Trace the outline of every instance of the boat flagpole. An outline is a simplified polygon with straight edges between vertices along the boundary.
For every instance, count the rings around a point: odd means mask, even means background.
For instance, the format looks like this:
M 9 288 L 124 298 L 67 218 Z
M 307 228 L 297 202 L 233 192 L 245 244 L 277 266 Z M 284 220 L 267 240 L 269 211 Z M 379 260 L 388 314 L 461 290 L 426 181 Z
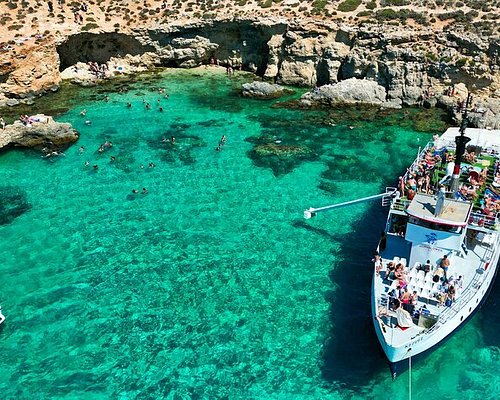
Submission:
M 461 160 L 464 154 L 466 149 L 466 145 L 471 139 L 465 135 L 465 131 L 467 126 L 468 120 L 468 109 L 470 105 L 472 97 L 471 93 L 469 92 L 466 100 L 463 105 L 462 112 L 462 119 L 461 124 L 459 130 L 460 135 L 455 137 L 456 148 L 455 161 L 453 173 L 450 185 L 450 191 L 454 193 L 454 192 L 458 191 L 461 165 Z

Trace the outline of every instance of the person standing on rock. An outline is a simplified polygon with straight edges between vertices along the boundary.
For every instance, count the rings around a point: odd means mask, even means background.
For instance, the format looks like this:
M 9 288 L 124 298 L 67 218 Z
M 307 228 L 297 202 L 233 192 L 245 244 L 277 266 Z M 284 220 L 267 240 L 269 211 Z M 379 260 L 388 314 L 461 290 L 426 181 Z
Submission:
M 52 13 L 53 11 L 53 5 L 52 1 L 49 1 L 47 2 L 48 8 L 49 13 Z
M 6 124 L 3 118 L 4 117 L 0 117 L 0 125 L 3 131 L 5 128 L 5 126 Z

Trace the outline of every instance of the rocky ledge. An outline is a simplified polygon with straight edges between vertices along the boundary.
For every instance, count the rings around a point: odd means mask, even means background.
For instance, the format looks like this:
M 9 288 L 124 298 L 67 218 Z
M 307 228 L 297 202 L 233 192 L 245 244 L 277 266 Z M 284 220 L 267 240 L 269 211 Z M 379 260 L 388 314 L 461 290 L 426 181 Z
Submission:
M 325 85 L 303 95 L 300 100 L 303 105 L 331 105 L 340 103 L 347 104 L 351 104 L 355 103 L 360 104 L 379 105 L 389 107 L 398 108 L 401 106 L 396 102 L 391 102 L 386 100 L 386 93 L 385 88 L 374 81 L 351 78 L 332 85 Z
M 284 95 L 293 93 L 293 91 L 289 90 L 282 86 L 276 84 L 272 84 L 265 82 L 254 81 L 250 83 L 246 83 L 242 85 L 242 95 L 245 97 L 250 97 L 264 99 L 271 99 L 278 98 Z
M 27 124 L 17 121 L 10 125 L 5 126 L 5 128 L 0 130 L 0 150 L 9 146 L 35 148 L 43 148 L 41 147 L 55 148 L 63 147 L 75 142 L 78 138 L 78 134 L 69 123 L 63 123 L 55 122 L 50 116 L 40 115 L 28 117 Z

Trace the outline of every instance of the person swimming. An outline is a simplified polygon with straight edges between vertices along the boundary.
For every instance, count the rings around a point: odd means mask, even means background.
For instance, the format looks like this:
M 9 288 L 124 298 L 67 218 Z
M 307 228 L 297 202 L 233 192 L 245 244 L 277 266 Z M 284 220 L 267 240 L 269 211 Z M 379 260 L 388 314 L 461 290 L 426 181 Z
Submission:
M 129 108 L 133 107 L 132 106 L 132 105 L 129 101 L 127 104 L 128 109 Z
M 81 116 L 86 116 L 87 111 L 85 110 L 87 109 L 83 109 L 80 113 Z

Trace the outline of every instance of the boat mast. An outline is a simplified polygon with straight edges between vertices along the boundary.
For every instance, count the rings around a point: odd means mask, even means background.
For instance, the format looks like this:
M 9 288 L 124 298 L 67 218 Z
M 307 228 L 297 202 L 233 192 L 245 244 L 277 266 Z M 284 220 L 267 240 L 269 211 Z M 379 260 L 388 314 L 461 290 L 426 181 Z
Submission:
M 465 153 L 466 145 L 471 139 L 465 135 L 465 131 L 467 126 L 468 120 L 467 118 L 468 110 L 472 97 L 470 92 L 469 92 L 465 103 L 462 109 L 462 119 L 461 124 L 459 130 L 460 136 L 455 137 L 456 148 L 455 163 L 452 177 L 450 185 L 450 191 L 453 193 L 458 191 L 459 186 L 459 182 L 461 163 L 462 158 Z

